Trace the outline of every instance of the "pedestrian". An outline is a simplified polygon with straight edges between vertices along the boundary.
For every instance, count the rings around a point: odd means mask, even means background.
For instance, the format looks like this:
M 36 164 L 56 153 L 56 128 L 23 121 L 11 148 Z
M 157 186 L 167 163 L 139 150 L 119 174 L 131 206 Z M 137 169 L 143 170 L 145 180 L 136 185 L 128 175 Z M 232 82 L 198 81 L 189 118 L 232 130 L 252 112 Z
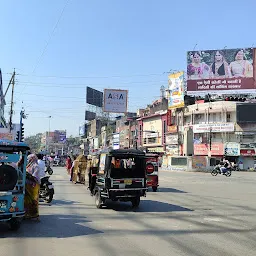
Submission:
M 28 162 L 26 168 L 26 183 L 25 187 L 26 189 L 24 201 L 25 213 L 25 218 L 30 219 L 35 219 L 39 222 L 39 201 L 40 179 L 40 169 L 38 165 L 38 159 L 36 155 L 31 153 L 28 157 Z
M 40 179 L 41 180 L 44 176 L 45 178 L 45 172 L 46 168 L 45 161 L 43 159 L 43 155 L 39 153 L 40 154 L 37 154 L 38 161 L 38 165 L 40 170 L 40 175 L 39 173 Z
M 66 163 L 66 165 L 67 173 L 70 174 L 72 165 L 71 157 L 69 156 L 67 156 Z

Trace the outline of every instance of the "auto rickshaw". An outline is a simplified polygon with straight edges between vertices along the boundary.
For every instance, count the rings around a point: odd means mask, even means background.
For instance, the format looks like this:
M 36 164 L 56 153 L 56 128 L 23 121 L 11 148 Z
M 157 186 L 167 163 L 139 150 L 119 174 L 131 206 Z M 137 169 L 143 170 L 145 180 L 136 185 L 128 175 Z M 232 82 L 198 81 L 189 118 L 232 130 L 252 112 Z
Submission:
M 8 222 L 11 230 L 15 230 L 19 229 L 22 220 L 25 215 L 24 204 L 25 187 L 26 173 L 27 157 L 29 148 L 25 143 L 6 140 L 1 139 L 0 142 L 0 222 Z
M 118 201 L 131 201 L 133 207 L 138 207 L 140 203 L 140 197 L 146 196 L 146 182 L 145 159 L 145 153 L 142 151 L 134 149 L 119 149 L 117 150 L 108 150 L 100 152 L 99 157 L 98 155 L 99 160 L 96 179 L 96 183 L 93 189 L 93 195 L 95 195 L 95 203 L 97 208 L 101 208 L 103 204 L 106 204 L 106 200 Z
M 152 187 L 152 189 L 155 193 L 157 190 L 159 185 L 158 182 L 158 168 L 159 164 L 158 161 L 159 155 L 155 154 L 146 153 L 146 164 L 147 182 L 147 187 Z
M 91 195 L 93 195 L 93 191 L 96 183 L 96 179 L 98 170 L 98 164 L 99 160 L 98 158 L 98 154 L 94 154 L 92 155 L 88 155 L 87 158 L 87 165 L 85 175 L 85 185 L 90 191 Z

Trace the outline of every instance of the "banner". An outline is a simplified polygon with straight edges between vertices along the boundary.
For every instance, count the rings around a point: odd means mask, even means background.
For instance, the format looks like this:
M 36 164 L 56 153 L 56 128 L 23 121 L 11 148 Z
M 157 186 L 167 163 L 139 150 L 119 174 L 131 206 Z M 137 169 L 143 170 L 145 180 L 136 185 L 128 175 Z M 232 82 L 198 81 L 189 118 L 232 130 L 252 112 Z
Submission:
M 210 145 L 208 144 L 194 144 L 194 155 L 203 155 L 207 156 L 209 152 L 210 148 Z M 214 156 L 222 156 L 224 153 L 224 145 L 221 143 L 212 143 L 211 148 L 211 155 Z
M 252 48 L 238 49 L 209 50 L 203 51 L 192 51 L 187 53 L 187 93 L 188 95 L 223 94 L 239 94 L 256 93 L 256 84 L 254 76 L 255 64 L 255 49 Z
M 234 123 L 211 123 L 209 124 L 197 124 L 193 125 L 193 132 L 196 133 L 216 132 L 233 132 L 234 130 Z
M 169 87 L 168 85 L 169 92 L 168 103 L 168 107 L 169 109 L 180 108 L 184 107 L 184 72 L 177 72 L 179 73 L 175 73 L 168 76 L 168 81 Z
M 166 145 L 177 145 L 178 143 L 178 135 L 171 134 L 167 134 L 166 137 Z
M 128 96 L 128 90 L 107 89 L 104 89 L 104 112 L 121 113 L 125 113 L 127 112 Z

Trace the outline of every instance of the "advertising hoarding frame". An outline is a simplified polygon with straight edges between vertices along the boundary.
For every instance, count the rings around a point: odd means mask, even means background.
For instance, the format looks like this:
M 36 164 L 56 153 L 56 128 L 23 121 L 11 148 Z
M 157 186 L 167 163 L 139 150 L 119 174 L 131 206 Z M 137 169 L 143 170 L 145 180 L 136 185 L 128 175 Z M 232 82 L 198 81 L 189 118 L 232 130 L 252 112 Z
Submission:
M 128 90 L 114 89 L 104 89 L 104 93 L 103 110 L 104 112 L 113 113 L 127 113 L 128 105 Z M 112 104 L 117 106 L 116 107 L 112 106 L 112 109 L 110 105 L 111 105 L 110 101 L 108 102 L 107 103 L 106 96 L 107 94 L 108 96 L 110 92 L 114 93 L 119 94 L 123 92 L 126 96 L 124 100 L 123 108 L 118 109 L 118 104 Z M 114 102 L 117 99 L 113 99 Z M 105 107 L 109 106 L 108 107 L 108 108 Z
M 168 96 L 168 108 L 169 110 L 173 109 L 180 108 L 184 107 L 184 79 L 185 81 L 184 71 L 179 71 L 181 72 L 174 73 L 169 75 L 168 78 L 168 87 L 169 91 Z
M 255 48 L 248 47 L 248 48 L 225 49 L 221 50 L 192 51 L 187 52 L 187 95 L 202 96 L 208 94 L 215 94 L 219 95 L 228 94 L 245 94 L 256 93 L 256 84 L 255 80 L 256 72 L 256 59 Z
M 94 106 L 102 108 L 103 106 L 103 96 L 104 98 L 103 92 L 97 90 L 92 88 L 92 87 L 87 86 L 86 89 L 86 103 Z

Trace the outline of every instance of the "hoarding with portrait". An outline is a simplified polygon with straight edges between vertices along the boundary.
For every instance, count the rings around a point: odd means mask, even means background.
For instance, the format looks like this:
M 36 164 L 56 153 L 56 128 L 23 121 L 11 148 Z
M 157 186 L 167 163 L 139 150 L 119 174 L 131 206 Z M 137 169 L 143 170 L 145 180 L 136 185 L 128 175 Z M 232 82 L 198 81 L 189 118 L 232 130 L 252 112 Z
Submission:
M 184 107 L 184 72 L 177 72 L 179 73 L 175 73 L 168 76 L 168 87 L 169 91 L 168 102 L 168 107 L 169 109 L 180 108 Z
M 203 51 L 191 51 L 187 53 L 187 95 L 197 95 L 216 94 L 220 95 L 225 94 L 239 94 L 256 93 L 256 83 L 254 78 L 255 68 L 255 49 L 251 48 L 242 49 L 237 49 L 209 50 Z
M 127 112 L 128 94 L 128 90 L 109 89 L 105 89 L 104 92 L 104 110 L 105 112 L 120 113 L 125 113 Z

